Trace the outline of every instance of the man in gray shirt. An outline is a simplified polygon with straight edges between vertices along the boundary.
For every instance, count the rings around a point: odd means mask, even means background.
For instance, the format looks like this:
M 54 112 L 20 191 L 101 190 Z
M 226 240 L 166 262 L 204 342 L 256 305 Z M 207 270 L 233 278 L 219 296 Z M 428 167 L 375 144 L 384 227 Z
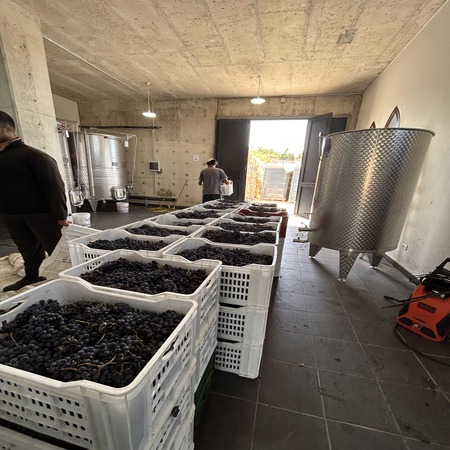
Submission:
M 199 185 L 203 186 L 203 194 L 202 203 L 207 202 L 212 200 L 219 199 L 221 195 L 221 183 L 230 184 L 227 176 L 223 170 L 216 167 L 218 163 L 213 157 L 207 161 L 207 168 L 203 169 L 200 173 L 199 180 Z

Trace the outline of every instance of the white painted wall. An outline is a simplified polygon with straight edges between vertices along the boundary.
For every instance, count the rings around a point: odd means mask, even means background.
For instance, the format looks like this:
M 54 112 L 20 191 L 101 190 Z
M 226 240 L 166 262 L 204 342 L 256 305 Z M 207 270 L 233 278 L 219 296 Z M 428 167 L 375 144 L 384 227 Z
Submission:
M 450 103 L 450 2 L 447 2 L 412 41 L 365 92 L 361 105 L 356 128 L 361 129 L 368 128 L 374 120 L 377 127 L 383 127 L 395 106 L 399 108 L 401 117 L 400 126 L 407 128 L 424 128 L 433 130 L 436 134 L 432 141 L 425 160 L 420 177 L 397 249 L 388 255 L 410 272 L 415 274 L 426 273 L 430 271 L 450 254 Z M 402 243 L 409 244 L 406 251 L 401 248 Z

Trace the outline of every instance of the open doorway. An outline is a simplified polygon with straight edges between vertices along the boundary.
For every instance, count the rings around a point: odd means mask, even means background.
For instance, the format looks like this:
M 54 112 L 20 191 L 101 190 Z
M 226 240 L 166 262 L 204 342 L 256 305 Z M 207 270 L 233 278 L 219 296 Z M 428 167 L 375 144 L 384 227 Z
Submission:
M 245 188 L 245 201 L 266 201 L 280 203 L 286 203 L 289 209 L 293 208 L 297 193 L 302 160 L 308 124 L 308 119 L 279 119 L 273 120 L 261 119 L 250 121 L 247 169 Z

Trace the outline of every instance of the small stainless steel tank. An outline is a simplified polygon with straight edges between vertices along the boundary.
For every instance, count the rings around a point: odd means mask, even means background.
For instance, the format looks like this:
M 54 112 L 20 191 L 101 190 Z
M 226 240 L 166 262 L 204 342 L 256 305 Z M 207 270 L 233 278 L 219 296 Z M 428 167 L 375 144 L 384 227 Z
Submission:
M 340 256 L 339 279 L 345 281 L 359 253 L 368 253 L 372 267 L 377 267 L 384 253 L 397 247 L 408 210 L 420 173 L 424 158 L 434 132 L 422 129 L 386 128 L 351 131 L 330 134 L 323 140 L 322 153 L 313 201 L 310 228 L 316 231 L 310 233 L 309 256 L 314 257 L 322 247 L 339 250 Z
M 95 212 L 98 200 L 123 200 L 127 197 L 126 185 L 127 187 L 126 156 L 124 144 L 124 139 L 112 135 L 89 132 L 80 133 L 78 148 L 78 158 L 79 180 L 84 196 L 89 202 Z

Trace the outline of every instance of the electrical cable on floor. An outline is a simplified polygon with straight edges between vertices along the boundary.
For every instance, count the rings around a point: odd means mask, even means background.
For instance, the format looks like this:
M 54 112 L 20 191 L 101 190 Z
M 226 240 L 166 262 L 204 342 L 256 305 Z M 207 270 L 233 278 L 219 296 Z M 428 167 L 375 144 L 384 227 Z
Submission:
M 444 362 L 436 358 L 433 358 L 436 357 L 442 357 L 439 355 L 432 355 L 435 356 L 432 357 L 416 349 L 415 349 L 406 342 L 401 334 L 398 330 L 399 326 L 397 323 L 394 327 L 394 332 L 397 338 L 409 349 L 415 353 L 437 363 L 441 364 L 445 366 L 450 367 L 450 364 Z M 447 357 L 443 356 L 445 357 L 443 358 L 449 358 Z

